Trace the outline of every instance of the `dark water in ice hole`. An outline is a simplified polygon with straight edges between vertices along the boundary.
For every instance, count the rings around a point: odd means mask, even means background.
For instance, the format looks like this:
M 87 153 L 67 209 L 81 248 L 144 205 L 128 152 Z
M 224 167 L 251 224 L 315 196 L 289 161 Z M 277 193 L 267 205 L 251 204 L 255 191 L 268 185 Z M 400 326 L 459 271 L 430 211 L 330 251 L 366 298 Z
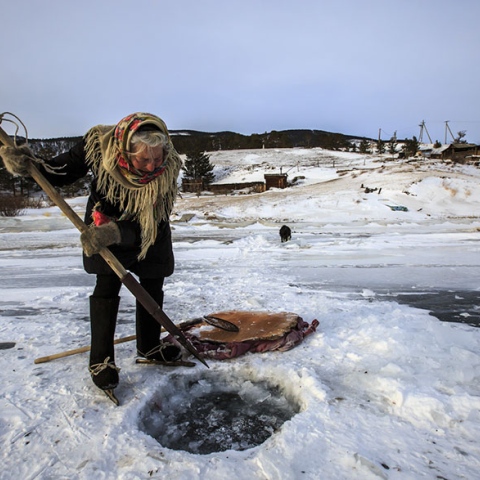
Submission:
M 232 385 L 214 378 L 209 380 L 204 377 L 198 381 L 204 385 L 199 388 L 186 388 L 183 392 L 183 396 L 169 401 L 167 395 L 159 397 L 146 407 L 140 417 L 140 428 L 159 442 L 162 446 L 175 450 L 181 450 L 196 454 L 206 454 L 230 450 L 245 450 L 261 444 L 279 430 L 283 423 L 299 412 L 299 406 L 287 400 L 278 388 L 264 382 L 256 383 L 246 381 L 242 384 Z

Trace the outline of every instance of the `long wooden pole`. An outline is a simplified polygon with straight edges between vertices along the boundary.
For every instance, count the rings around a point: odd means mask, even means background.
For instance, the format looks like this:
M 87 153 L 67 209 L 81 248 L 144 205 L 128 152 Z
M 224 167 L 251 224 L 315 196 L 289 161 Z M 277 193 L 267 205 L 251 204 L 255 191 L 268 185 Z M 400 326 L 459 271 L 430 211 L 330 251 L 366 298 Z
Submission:
M 187 339 L 181 330 L 174 324 L 157 303 L 140 284 L 123 266 L 108 248 L 103 248 L 99 253 L 120 279 L 122 283 L 126 286 L 152 317 L 162 326 L 182 345 L 193 355 L 208 368 L 206 361 L 202 358 L 197 350 Z M 80 232 L 84 232 L 89 228 L 80 218 L 57 191 L 40 172 L 32 162 L 28 163 L 28 173 L 38 184 L 49 197 L 62 211 Z M 15 146 L 13 140 L 8 136 L 4 130 L 0 126 L 0 140 L 4 145 Z
M 90 351 L 91 347 L 89 346 L 85 346 L 74 349 L 50 355 L 44 357 L 40 357 L 34 360 L 34 364 L 44 363 L 60 358 L 62 358 L 73 355 Z M 119 344 L 135 340 L 137 335 L 132 335 L 130 336 L 124 337 L 114 340 L 114 345 Z

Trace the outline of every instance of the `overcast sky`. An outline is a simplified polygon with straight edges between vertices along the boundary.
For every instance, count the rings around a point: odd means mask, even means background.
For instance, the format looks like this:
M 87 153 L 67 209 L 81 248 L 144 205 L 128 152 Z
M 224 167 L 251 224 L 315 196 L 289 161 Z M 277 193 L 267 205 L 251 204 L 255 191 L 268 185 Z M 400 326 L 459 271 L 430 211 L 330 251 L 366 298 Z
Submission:
M 0 44 L 0 112 L 14 112 L 26 124 L 31 138 L 46 138 L 84 134 L 94 124 L 113 124 L 133 111 L 148 111 L 163 118 L 171 130 L 188 129 L 212 132 L 228 130 L 246 134 L 288 129 L 316 129 L 375 138 L 389 139 L 395 133 L 402 138 L 420 135 L 420 123 L 424 121 L 432 140 L 445 141 L 446 120 L 452 132 L 467 130 L 467 140 L 480 143 L 480 0 L 170 0 L 0 0 L 1 13 Z M 424 130 L 423 141 L 429 141 Z

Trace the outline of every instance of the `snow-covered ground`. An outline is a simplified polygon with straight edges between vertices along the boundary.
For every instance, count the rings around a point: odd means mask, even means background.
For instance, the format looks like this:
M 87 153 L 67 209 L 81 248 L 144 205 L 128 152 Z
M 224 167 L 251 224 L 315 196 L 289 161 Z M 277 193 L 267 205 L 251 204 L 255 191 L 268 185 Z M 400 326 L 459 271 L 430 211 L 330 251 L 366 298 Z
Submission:
M 227 361 L 208 361 L 209 369 L 200 364 L 189 370 L 136 365 L 134 341 L 115 347 L 121 382 L 116 392 L 122 404 L 117 408 L 95 388 L 88 375 L 86 353 L 36 365 L 33 359 L 89 344 L 88 299 L 95 279 L 83 272 L 78 233 L 56 207 L 28 211 L 16 218 L 0 218 L 0 382 L 0 479 L 48 479 L 270 479 L 479 479 L 480 463 L 480 330 L 468 324 L 479 324 L 480 236 L 480 170 L 472 166 L 456 166 L 421 160 L 415 163 L 319 149 L 225 151 L 211 153 L 218 182 L 262 181 L 264 173 L 288 173 L 295 186 L 253 195 L 181 195 L 172 216 L 177 271 L 166 282 L 165 312 L 176 322 L 226 309 L 297 312 L 305 321 L 320 320 L 319 330 L 291 351 L 248 355 Z M 166 412 L 217 389 L 239 392 L 252 403 L 265 401 L 264 385 L 276 389 L 297 412 L 262 444 L 241 451 L 234 447 L 207 454 L 168 449 L 145 431 L 150 423 L 161 430 Z M 134 334 L 134 297 L 123 289 L 117 333 L 121 337 Z M 464 322 L 442 322 L 427 310 L 412 307 L 413 299 L 428 296 L 433 312 L 438 307 L 447 318 Z M 281 244 L 278 230 L 285 222 L 293 231 L 292 241 Z M 85 197 L 68 201 L 83 216 Z

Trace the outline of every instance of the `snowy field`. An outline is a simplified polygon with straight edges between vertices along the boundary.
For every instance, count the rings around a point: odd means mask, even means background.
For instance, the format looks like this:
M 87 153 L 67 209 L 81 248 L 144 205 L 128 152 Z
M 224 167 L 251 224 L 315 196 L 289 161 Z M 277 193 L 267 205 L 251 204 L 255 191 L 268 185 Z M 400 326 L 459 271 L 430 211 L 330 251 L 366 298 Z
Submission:
M 241 480 L 312 479 L 480 479 L 480 345 L 480 269 L 480 170 L 472 166 L 454 166 L 427 160 L 412 162 L 318 149 L 287 149 L 222 152 L 211 153 L 217 181 L 225 183 L 262 181 L 264 173 L 287 173 L 294 186 L 261 194 L 207 195 L 181 194 L 172 217 L 177 271 L 166 282 L 165 312 L 176 322 L 227 309 L 295 312 L 308 322 L 318 318 L 321 326 L 299 346 L 287 352 L 251 354 L 229 361 L 208 361 L 209 370 L 199 363 L 194 369 L 135 365 L 135 342 L 127 342 L 115 347 L 121 382 L 116 391 L 122 405 L 115 407 L 92 383 L 87 370 L 88 353 L 34 365 L 34 359 L 89 344 L 88 300 L 95 279 L 83 272 L 78 233 L 56 207 L 28 211 L 15 218 L 0 218 L 0 445 L 0 479 L 237 479 Z M 149 424 L 161 427 L 167 411 L 217 387 L 240 393 L 252 404 L 266 401 L 261 384 L 276 390 L 296 412 L 261 444 L 241 450 L 234 445 L 206 455 L 166 447 L 146 432 Z M 123 288 L 117 331 L 118 338 L 134 334 L 134 297 Z M 292 241 L 281 244 L 278 230 L 283 223 L 292 227 Z M 82 217 L 85 197 L 68 201 Z M 207 427 L 210 419 L 195 418 L 196 423 Z M 220 428 L 213 435 L 224 441 Z

